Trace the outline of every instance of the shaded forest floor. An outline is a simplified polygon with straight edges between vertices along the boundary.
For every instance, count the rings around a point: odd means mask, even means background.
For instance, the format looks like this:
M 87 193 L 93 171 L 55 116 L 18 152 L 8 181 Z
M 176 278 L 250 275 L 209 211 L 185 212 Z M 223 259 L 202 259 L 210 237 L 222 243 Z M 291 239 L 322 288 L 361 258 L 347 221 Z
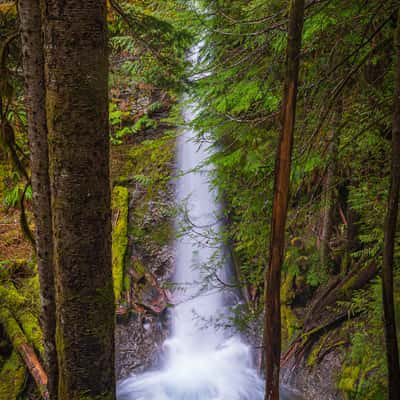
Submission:
M 20 211 L 13 208 L 8 209 L 0 206 L 0 262 L 22 260 L 27 260 L 31 259 L 33 253 L 32 248 L 21 232 L 20 225 Z

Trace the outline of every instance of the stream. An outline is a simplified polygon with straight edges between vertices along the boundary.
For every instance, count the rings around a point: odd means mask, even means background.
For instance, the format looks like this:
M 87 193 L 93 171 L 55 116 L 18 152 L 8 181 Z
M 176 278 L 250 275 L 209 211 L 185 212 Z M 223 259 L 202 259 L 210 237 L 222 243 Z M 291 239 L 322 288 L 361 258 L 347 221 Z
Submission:
M 220 283 L 229 280 L 231 266 L 224 259 L 222 245 L 209 236 L 216 236 L 220 230 L 220 207 L 216 199 L 216 193 L 209 184 L 209 167 L 201 166 L 210 153 L 206 145 L 195 142 L 196 132 L 187 127 L 179 137 L 177 143 L 177 168 L 180 172 L 176 187 L 176 199 L 179 206 L 184 207 L 185 211 L 179 214 L 175 221 L 177 232 L 189 221 L 192 228 L 179 235 L 175 242 L 175 252 L 176 256 L 174 281 L 176 286 L 173 301 L 175 305 L 172 309 L 172 327 L 170 336 L 163 344 L 163 361 L 156 370 L 130 377 L 119 383 L 117 392 L 119 400 L 264 400 L 264 382 L 254 367 L 251 348 L 232 330 L 221 328 L 219 321 L 225 321 L 229 313 L 229 304 L 239 301 L 239 297 L 231 290 L 221 290 Z M 185 106 L 184 117 L 188 124 L 195 116 L 196 103 Z M 282 391 L 282 400 L 295 399 Z M 196 62 L 198 51 L 193 51 L 192 61 Z M 210 269 L 213 273 L 216 279 L 210 279 Z

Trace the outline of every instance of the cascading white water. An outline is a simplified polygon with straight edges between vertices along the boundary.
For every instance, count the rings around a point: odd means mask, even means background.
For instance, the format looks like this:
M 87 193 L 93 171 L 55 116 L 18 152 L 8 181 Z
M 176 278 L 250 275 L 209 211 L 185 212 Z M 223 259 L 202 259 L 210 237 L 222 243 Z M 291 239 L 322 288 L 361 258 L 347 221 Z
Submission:
M 176 195 L 178 204 L 185 204 L 187 218 L 196 228 L 176 240 L 176 266 L 175 281 L 179 287 L 185 288 L 175 300 L 176 305 L 173 310 L 172 336 L 164 343 L 166 360 L 159 370 L 132 377 L 121 383 L 118 388 L 118 400 L 264 400 L 264 383 L 253 367 L 250 348 L 239 337 L 216 327 L 210 320 L 214 317 L 227 312 L 222 293 L 214 288 L 204 289 L 204 271 L 200 266 L 212 262 L 220 264 L 222 257 L 222 247 L 216 249 L 214 240 L 210 240 L 208 246 L 206 238 L 212 226 L 213 233 L 219 233 L 218 213 L 219 209 L 214 190 L 209 185 L 209 173 L 204 166 L 196 170 L 208 156 L 206 147 L 195 142 L 196 133 L 188 127 L 178 139 L 177 148 L 177 164 L 182 173 L 177 183 Z M 193 120 L 196 104 L 186 107 L 184 114 L 186 122 Z M 192 61 L 197 62 L 197 48 L 192 57 Z M 176 225 L 183 221 L 181 216 Z

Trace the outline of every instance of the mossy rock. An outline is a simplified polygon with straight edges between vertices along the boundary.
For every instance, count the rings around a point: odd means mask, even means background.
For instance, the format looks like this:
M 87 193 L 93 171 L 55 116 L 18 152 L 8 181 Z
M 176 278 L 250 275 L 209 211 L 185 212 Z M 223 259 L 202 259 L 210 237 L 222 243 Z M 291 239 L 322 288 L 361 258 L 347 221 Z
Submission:
M 115 299 L 117 303 L 120 301 L 124 280 L 124 271 L 125 259 L 128 242 L 128 213 L 129 193 L 127 188 L 120 186 L 115 186 L 112 193 L 113 230 L 112 231 L 112 265 Z

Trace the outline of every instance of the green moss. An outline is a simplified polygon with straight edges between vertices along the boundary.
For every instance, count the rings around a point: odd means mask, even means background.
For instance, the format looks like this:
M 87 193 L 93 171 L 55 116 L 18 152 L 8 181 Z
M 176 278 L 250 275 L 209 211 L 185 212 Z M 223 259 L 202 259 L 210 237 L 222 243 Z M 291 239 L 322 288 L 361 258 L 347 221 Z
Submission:
M 0 322 L 3 326 L 14 348 L 17 349 L 19 346 L 27 341 L 23 332 L 17 321 L 13 317 L 9 310 L 3 307 L 0 311 Z
M 283 303 L 281 307 L 282 332 L 282 340 L 283 348 L 286 348 L 290 341 L 296 334 L 299 328 L 299 321 L 295 314 L 290 306 L 286 305 Z
M 5 363 L 3 367 L 0 372 L 0 400 L 8 400 L 17 399 L 19 394 L 23 390 L 25 382 L 26 376 L 26 371 L 22 361 L 18 353 L 14 349 L 9 359 Z
M 342 373 L 340 379 L 338 383 L 338 389 L 348 393 L 353 393 L 357 392 L 358 383 L 360 375 L 360 367 L 358 366 L 354 366 L 350 367 L 347 367 L 342 370 Z
M 128 234 L 133 238 L 134 244 L 141 254 L 149 248 L 159 248 L 167 244 L 172 236 L 172 226 L 169 216 L 171 212 L 170 207 L 165 201 L 169 188 L 170 176 L 175 154 L 175 139 L 167 134 L 162 137 L 150 140 L 145 140 L 129 145 L 113 146 L 111 159 L 112 171 L 112 177 L 115 187 L 113 195 L 113 269 L 116 298 L 120 301 L 122 292 L 129 292 L 132 285 L 131 278 L 128 274 L 124 273 L 124 260 L 130 263 L 125 265 L 133 272 L 133 280 L 137 283 L 146 274 L 146 267 L 138 256 L 133 259 L 125 260 Z M 134 222 L 127 227 L 128 233 L 125 229 L 125 224 L 118 225 L 125 216 L 121 209 L 128 206 L 127 191 L 126 187 L 131 187 L 135 201 L 134 206 L 130 211 L 131 215 L 129 219 Z M 141 290 L 135 284 L 135 290 Z M 134 295 L 140 297 L 139 292 Z
M 281 300 L 282 304 L 290 304 L 292 301 L 295 295 L 295 291 L 293 289 L 293 282 L 295 278 L 294 274 L 290 272 L 288 272 L 284 277 L 281 287 Z
M 113 189 L 112 198 L 113 221 L 112 242 L 112 264 L 115 299 L 117 303 L 120 301 L 122 290 L 124 277 L 124 265 L 128 242 L 128 208 L 129 192 L 125 187 L 117 186 Z
M 169 180 L 170 166 L 174 159 L 174 150 L 175 146 L 174 141 L 170 137 L 166 137 L 159 139 L 145 141 L 131 148 L 128 153 L 128 161 L 127 165 L 132 178 L 146 177 L 144 184 L 149 192 L 159 193 L 160 189 L 164 189 Z
M 8 284 L 6 285 L 0 285 L 0 302 L 1 304 L 5 304 L 10 308 L 14 308 L 22 306 L 27 301 L 26 297 L 22 295 L 16 290 L 14 286 Z
M 9 283 L 9 284 L 0 286 L 0 303 L 6 304 L 8 310 L 4 309 L 2 313 L 10 318 L 12 317 L 19 323 L 28 341 L 42 354 L 44 350 L 43 343 L 43 336 L 38 319 L 31 311 L 29 307 L 30 303 L 27 298 L 19 293 L 13 284 Z M 27 292 L 25 289 L 24 294 Z
M 25 309 L 21 309 L 16 313 L 16 317 L 21 326 L 26 337 L 31 344 L 38 350 L 40 354 L 44 355 L 43 335 L 38 320 L 30 311 Z
M 135 260 L 132 265 L 133 268 L 135 272 L 136 278 L 136 280 L 140 280 L 143 276 L 144 277 L 146 270 L 144 266 L 140 260 Z
M 163 246 L 167 244 L 168 244 L 171 239 L 173 232 L 172 226 L 170 222 L 171 221 L 166 221 L 163 223 L 159 224 L 152 229 L 152 233 L 151 234 L 153 239 L 158 245 Z
M 319 340 L 313 347 L 307 358 L 307 365 L 308 367 L 312 367 L 316 365 L 318 361 L 320 354 L 323 349 L 328 338 L 328 335 L 323 335 Z

